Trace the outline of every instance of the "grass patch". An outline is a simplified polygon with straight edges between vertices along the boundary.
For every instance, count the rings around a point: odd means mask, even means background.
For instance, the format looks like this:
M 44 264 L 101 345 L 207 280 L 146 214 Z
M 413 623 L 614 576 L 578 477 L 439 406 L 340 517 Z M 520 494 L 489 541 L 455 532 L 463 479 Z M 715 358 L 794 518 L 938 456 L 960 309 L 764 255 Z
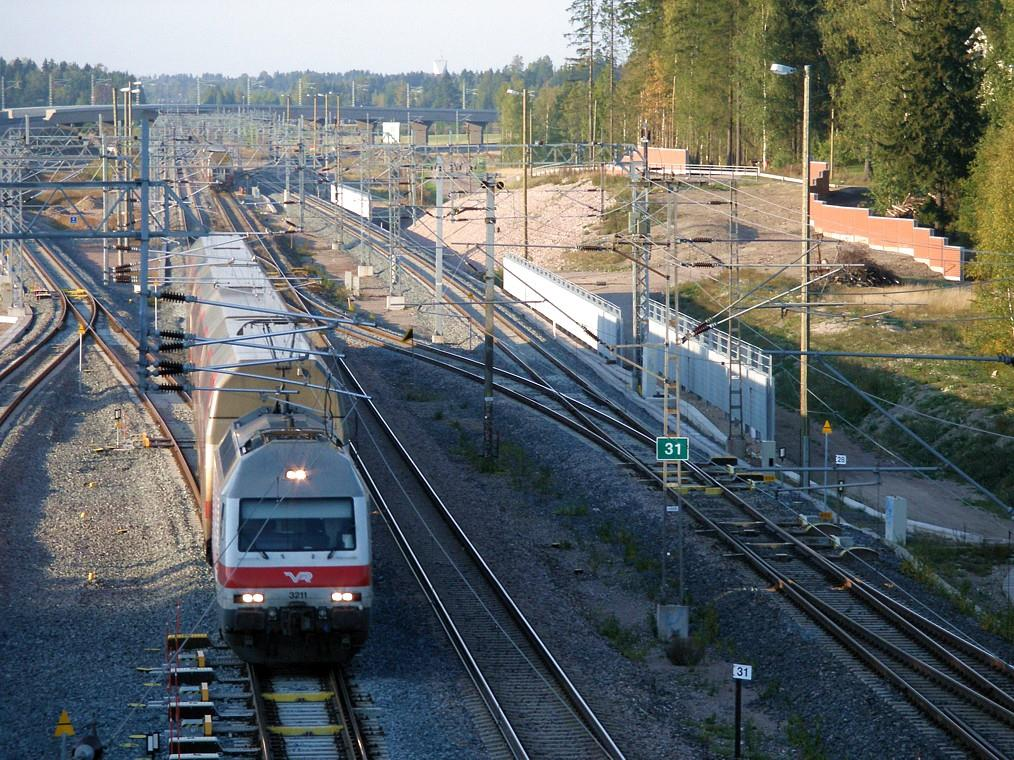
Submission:
M 996 610 L 994 601 L 974 589 L 967 573 L 986 574 L 994 564 L 1007 564 L 1010 560 L 1006 545 L 974 547 L 957 546 L 957 550 L 932 545 L 940 540 L 920 537 L 910 541 L 908 548 L 913 552 L 913 559 L 901 562 L 902 572 L 950 601 L 959 612 L 975 620 L 983 630 L 997 636 L 1010 643 L 1014 643 L 1014 607 L 1008 604 Z M 1005 559 L 995 562 L 999 548 L 1005 551 Z M 951 586 L 945 586 L 940 580 L 944 576 Z
M 949 541 L 939 537 L 916 534 L 907 541 L 906 548 L 923 563 L 928 565 L 942 576 L 950 580 L 958 580 L 961 573 L 970 573 L 981 577 L 989 574 L 997 565 L 1006 565 L 1012 562 L 1011 550 L 1007 544 L 966 544 Z
M 405 400 L 411 402 L 431 402 L 440 400 L 443 396 L 430 390 L 419 388 L 415 386 L 410 386 L 405 392 Z
M 530 456 L 524 447 L 511 441 L 500 441 L 497 455 L 490 459 L 485 458 L 480 450 L 475 437 L 468 432 L 457 422 L 452 420 L 451 427 L 459 431 L 458 442 L 451 452 L 463 458 L 477 470 L 484 473 L 504 475 L 510 478 L 512 487 L 531 491 L 541 495 L 553 494 L 553 470 L 549 467 L 543 466 Z
M 1007 503 L 1014 501 L 1014 469 L 998 464 L 1014 457 L 1014 442 L 955 425 L 966 425 L 1010 436 L 1014 430 L 1014 372 L 982 362 L 845 358 L 829 362 L 852 382 L 868 393 L 881 398 L 911 429 L 935 447 L 948 453 L 956 464 Z M 887 288 L 849 288 L 835 285 L 824 297 L 830 301 L 847 300 L 852 306 L 824 310 L 855 320 L 814 318 L 811 346 L 814 350 L 926 354 L 981 354 L 975 334 L 963 326 L 962 318 L 976 315 L 968 289 L 949 287 L 934 281 Z M 851 423 L 917 465 L 941 465 L 939 461 L 854 392 L 835 380 L 816 361 L 810 371 L 811 413 Z M 755 309 L 742 318 L 742 338 L 763 348 L 799 346 L 799 315 L 774 309 Z M 727 294 L 717 285 L 693 283 L 680 288 L 681 310 L 701 320 L 726 307 Z M 798 360 L 790 357 L 775 358 L 777 401 L 787 408 L 799 408 Z M 795 281 L 782 278 L 752 295 L 752 301 L 772 296 Z M 858 317 L 887 309 L 889 303 L 891 324 Z M 743 273 L 741 287 L 743 292 L 760 283 L 756 276 Z M 951 477 L 949 470 L 940 470 L 942 475 Z
M 554 510 L 554 514 L 559 516 L 576 517 L 582 517 L 588 515 L 588 507 L 583 504 L 566 504 Z
M 708 750 L 709 756 L 728 757 L 734 757 L 735 743 L 735 728 L 733 723 L 720 721 L 715 713 L 697 723 L 697 738 Z M 753 720 L 745 719 L 742 729 L 743 752 L 742 756 L 751 760 L 763 760 L 768 757 L 760 748 L 761 738 L 760 732 Z
M 802 760 L 827 760 L 828 756 L 824 744 L 822 733 L 822 726 L 819 718 L 809 722 L 797 715 L 791 715 L 786 726 L 786 737 L 790 745 L 797 749 Z
M 619 254 L 607 251 L 572 250 L 563 254 L 560 266 L 561 270 L 576 271 L 597 271 L 606 272 L 626 270 L 629 266 L 629 260 Z
M 624 563 L 641 572 L 649 572 L 656 571 L 659 567 L 659 561 L 643 553 L 636 538 L 631 531 L 625 528 L 616 528 L 610 520 L 597 528 L 596 535 L 604 543 L 616 545 L 621 549 Z
M 642 637 L 635 629 L 624 627 L 615 615 L 611 614 L 598 623 L 597 631 L 610 642 L 611 646 L 628 659 L 635 661 L 642 661 L 647 653 L 647 647 L 642 644 Z

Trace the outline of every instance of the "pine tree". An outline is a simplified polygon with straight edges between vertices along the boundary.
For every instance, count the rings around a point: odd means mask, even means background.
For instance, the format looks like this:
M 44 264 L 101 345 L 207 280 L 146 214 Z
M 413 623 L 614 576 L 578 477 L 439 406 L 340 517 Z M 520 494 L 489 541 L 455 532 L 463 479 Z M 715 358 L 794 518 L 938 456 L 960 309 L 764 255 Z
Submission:
M 621 0 L 600 0 L 599 15 L 601 31 L 599 35 L 604 52 L 605 62 L 608 68 L 608 94 L 608 141 L 613 144 L 614 138 L 615 76 L 623 38 L 620 13 Z
M 572 0 L 568 10 L 573 28 L 567 36 L 577 56 L 574 61 L 583 63 L 587 70 L 587 142 L 591 143 L 594 138 L 593 132 L 594 92 L 595 35 L 598 17 L 596 0 Z
M 923 210 L 936 216 L 937 226 L 944 227 L 949 223 L 955 205 L 953 197 L 959 181 L 967 175 L 984 123 L 978 100 L 981 75 L 969 50 L 969 40 L 976 27 L 969 2 L 961 0 L 910 0 L 899 20 L 899 65 L 892 80 L 880 82 L 886 109 L 876 132 L 874 192 L 882 203 L 896 202 L 909 193 L 929 195 L 931 200 Z
M 973 234 L 979 250 L 969 272 L 980 281 L 975 290 L 975 303 L 986 315 L 996 317 L 996 321 L 983 321 L 976 325 L 979 339 L 987 351 L 1014 353 L 1014 176 L 1010 171 L 1010 156 L 1014 154 L 1014 101 L 1008 105 L 1003 125 L 994 127 L 983 141 L 976 163 L 973 177 L 974 197 L 967 199 L 967 203 L 975 206 Z

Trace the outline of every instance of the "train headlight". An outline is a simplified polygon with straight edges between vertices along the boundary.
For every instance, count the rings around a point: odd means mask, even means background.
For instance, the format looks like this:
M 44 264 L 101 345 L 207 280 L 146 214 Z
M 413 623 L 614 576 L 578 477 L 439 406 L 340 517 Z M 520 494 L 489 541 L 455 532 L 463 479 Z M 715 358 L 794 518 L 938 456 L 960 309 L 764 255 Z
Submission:
M 296 469 L 290 469 L 286 471 L 285 476 L 287 480 L 298 481 L 303 481 L 307 479 L 307 471 L 301 467 Z
M 241 604 L 260 604 L 264 602 L 265 598 L 263 593 L 259 592 L 247 592 L 240 594 L 236 594 L 234 597 L 234 602 Z
M 360 600 L 361 596 L 360 593 L 336 591 L 331 594 L 331 600 L 334 602 L 351 602 Z

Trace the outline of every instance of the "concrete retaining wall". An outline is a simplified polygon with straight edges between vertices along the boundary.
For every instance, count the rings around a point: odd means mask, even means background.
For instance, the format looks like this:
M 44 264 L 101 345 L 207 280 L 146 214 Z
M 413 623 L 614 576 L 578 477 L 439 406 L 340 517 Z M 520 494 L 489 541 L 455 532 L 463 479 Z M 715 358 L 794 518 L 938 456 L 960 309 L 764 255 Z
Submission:
M 863 243 L 876 250 L 899 253 L 909 256 L 950 280 L 960 281 L 963 277 L 963 250 L 947 243 L 947 239 L 936 235 L 931 228 L 920 227 L 911 219 L 874 216 L 868 209 L 832 205 L 822 198 L 829 192 L 828 166 L 826 162 L 811 161 L 811 178 L 810 209 L 811 223 L 815 232 L 837 240 Z
M 338 185 L 331 183 L 331 202 L 349 211 L 367 219 L 371 219 L 371 199 L 369 193 L 365 193 L 345 185 Z
M 690 335 L 699 322 L 681 313 L 678 320 L 679 328 L 670 327 L 670 362 L 669 377 L 675 377 L 677 351 L 679 356 L 680 383 L 682 387 L 696 394 L 728 415 L 730 405 L 728 372 L 726 363 L 730 336 L 724 331 L 711 329 L 695 337 L 690 337 L 676 349 L 677 336 Z M 774 438 L 775 391 L 770 356 L 757 347 L 744 341 L 732 339 L 733 357 L 738 356 L 742 370 L 742 416 L 747 433 L 754 438 L 770 440 Z M 649 304 L 649 343 L 644 352 L 644 364 L 649 373 L 663 374 L 665 329 L 665 306 L 653 300 Z M 648 373 L 644 384 L 645 396 L 663 392 L 660 383 Z
M 622 333 L 622 318 L 620 309 L 601 298 L 545 269 L 512 256 L 504 256 L 504 269 L 503 288 L 505 292 L 541 314 L 573 337 L 595 349 L 605 356 L 613 355 L 610 347 L 621 343 Z

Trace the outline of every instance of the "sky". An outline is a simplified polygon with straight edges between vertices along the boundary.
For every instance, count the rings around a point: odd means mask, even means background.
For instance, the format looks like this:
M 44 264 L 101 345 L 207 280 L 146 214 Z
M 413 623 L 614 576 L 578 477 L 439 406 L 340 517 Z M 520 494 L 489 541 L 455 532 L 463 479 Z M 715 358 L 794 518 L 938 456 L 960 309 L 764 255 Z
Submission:
M 0 0 L 0 56 L 9 59 L 17 57 L 97 64 L 143 76 L 164 73 L 219 73 L 231 76 L 247 73 L 301 70 L 336 71 L 363 69 L 381 73 L 432 70 L 434 59 L 446 59 L 448 70 L 502 68 L 517 54 L 527 62 L 548 54 L 558 66 L 567 54 L 567 0 L 270 0 L 101 0 Z

